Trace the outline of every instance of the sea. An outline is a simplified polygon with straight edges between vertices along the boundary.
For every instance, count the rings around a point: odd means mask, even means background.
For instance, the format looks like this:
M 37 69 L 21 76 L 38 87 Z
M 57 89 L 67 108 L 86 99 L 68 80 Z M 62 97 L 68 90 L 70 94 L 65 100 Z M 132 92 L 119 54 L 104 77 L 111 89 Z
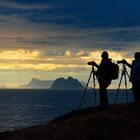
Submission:
M 57 89 L 59 90 L 52 89 L 54 90 L 46 89 L 0 89 L 0 132 L 9 131 L 16 129 L 25 128 L 34 126 L 39 125 L 46 124 L 57 117 L 72 111 L 75 110 L 79 109 L 80 102 L 81 104 L 80 109 L 85 108 L 99 106 L 99 92 L 97 89 L 95 93 L 93 89 L 88 89 L 84 95 L 84 90 L 70 90 L 66 89 L 64 90 Z M 109 102 L 110 104 L 114 104 L 114 101 L 116 97 L 116 102 L 115 104 L 124 104 L 134 102 L 134 100 L 133 95 L 131 89 L 130 91 L 129 89 L 127 94 L 126 90 L 120 89 L 120 90 L 117 95 L 117 90 L 108 90 L 108 96 Z M 84 97 L 82 101 L 81 99 L 82 95 Z

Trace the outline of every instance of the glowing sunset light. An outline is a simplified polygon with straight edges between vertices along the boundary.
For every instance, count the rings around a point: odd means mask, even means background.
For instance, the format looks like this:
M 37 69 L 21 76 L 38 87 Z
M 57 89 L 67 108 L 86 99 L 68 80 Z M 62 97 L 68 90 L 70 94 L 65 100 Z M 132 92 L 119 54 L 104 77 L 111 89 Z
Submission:
M 114 4 L 113 0 L 99 2 L 91 0 L 78 0 L 74 1 L 70 0 L 63 0 L 63 2 L 58 0 L 48 1 L 41 0 L 37 1 L 31 0 L 23 0 L 13 1 L 7 0 L 9 1 L 0 1 L 0 57 L 0 85 L 17 85 L 25 83 L 40 74 L 42 79 L 55 79 L 59 77 L 72 76 L 86 82 L 89 74 L 90 68 L 87 64 L 88 61 L 94 61 L 99 64 L 101 60 L 101 53 L 105 50 L 109 52 L 109 56 L 115 64 L 119 60 L 125 59 L 131 63 L 135 52 L 139 51 L 140 43 L 139 38 L 140 34 L 139 17 L 139 9 L 140 1 L 134 2 L 127 0 L 126 3 L 119 0 Z M 6 81 L 6 79 L 10 79 L 10 81 Z
M 87 56 L 84 56 L 80 57 L 82 60 L 87 61 L 97 61 L 95 62 L 100 63 L 101 59 L 101 55 L 103 51 L 92 51 L 88 53 Z M 122 54 L 121 52 L 109 51 L 108 50 L 109 54 L 109 57 L 113 60 L 111 61 L 117 62 L 118 60 L 127 59 L 129 61 L 133 58 L 129 58 L 124 55 L 122 51 Z
M 0 50 L 0 59 L 8 59 L 6 60 L 11 59 L 20 60 L 33 59 L 38 58 L 40 56 L 40 52 L 35 50 L 35 51 L 26 50 L 22 49 L 17 49 L 19 50 Z

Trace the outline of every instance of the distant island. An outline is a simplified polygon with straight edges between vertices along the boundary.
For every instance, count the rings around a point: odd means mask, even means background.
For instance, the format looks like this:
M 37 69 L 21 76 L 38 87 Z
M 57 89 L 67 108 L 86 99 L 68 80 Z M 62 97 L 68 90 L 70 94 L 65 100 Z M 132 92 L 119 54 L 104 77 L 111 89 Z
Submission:
M 51 89 L 83 89 L 84 87 L 80 82 L 80 81 L 71 77 L 69 77 L 66 79 L 65 79 L 61 77 L 61 78 L 56 79 L 53 83 L 51 87 Z
M 27 84 L 25 85 L 20 86 L 22 87 L 20 88 L 24 88 L 35 89 L 49 89 L 53 83 L 55 81 L 51 80 L 41 80 L 34 78 Z
M 69 76 L 67 79 L 65 79 L 62 77 L 58 78 L 55 80 L 42 80 L 34 78 L 28 83 L 24 85 L 20 86 L 20 88 L 33 89 L 80 89 L 84 88 L 85 83 L 74 78 Z

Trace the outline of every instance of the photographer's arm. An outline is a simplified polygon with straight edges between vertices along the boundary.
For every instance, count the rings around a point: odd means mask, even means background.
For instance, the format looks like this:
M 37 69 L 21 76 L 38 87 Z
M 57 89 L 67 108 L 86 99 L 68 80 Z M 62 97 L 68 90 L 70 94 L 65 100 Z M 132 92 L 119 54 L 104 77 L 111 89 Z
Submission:
M 95 67 L 98 68 L 100 66 L 96 64 L 97 63 L 93 61 Z
M 132 65 L 128 63 L 126 64 L 130 69 L 132 66 Z
M 95 64 L 94 66 L 98 68 L 99 68 L 99 65 Z

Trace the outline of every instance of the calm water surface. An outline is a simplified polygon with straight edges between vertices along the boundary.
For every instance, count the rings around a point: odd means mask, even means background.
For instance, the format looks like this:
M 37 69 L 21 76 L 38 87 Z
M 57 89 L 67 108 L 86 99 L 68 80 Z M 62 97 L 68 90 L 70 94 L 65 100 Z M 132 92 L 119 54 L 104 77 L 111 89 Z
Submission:
M 76 109 L 78 108 L 81 98 L 83 94 L 83 90 L 44 90 L 14 89 L 3 89 L 5 90 L 0 90 L 0 131 L 12 130 L 16 128 L 20 128 L 43 124 L 47 123 L 54 118 L 59 116 Z M 85 97 L 83 101 L 82 108 L 90 107 L 95 106 L 95 100 L 93 90 L 88 90 L 85 95 Z M 117 104 L 120 103 L 126 103 L 127 101 L 125 90 L 120 90 L 117 100 Z M 114 104 L 114 99 L 116 95 L 116 90 L 109 90 L 108 95 L 110 104 Z M 128 99 L 129 103 L 134 101 L 133 96 L 131 91 L 129 91 L 128 95 Z M 99 95 L 97 90 L 97 105 L 99 105 Z

